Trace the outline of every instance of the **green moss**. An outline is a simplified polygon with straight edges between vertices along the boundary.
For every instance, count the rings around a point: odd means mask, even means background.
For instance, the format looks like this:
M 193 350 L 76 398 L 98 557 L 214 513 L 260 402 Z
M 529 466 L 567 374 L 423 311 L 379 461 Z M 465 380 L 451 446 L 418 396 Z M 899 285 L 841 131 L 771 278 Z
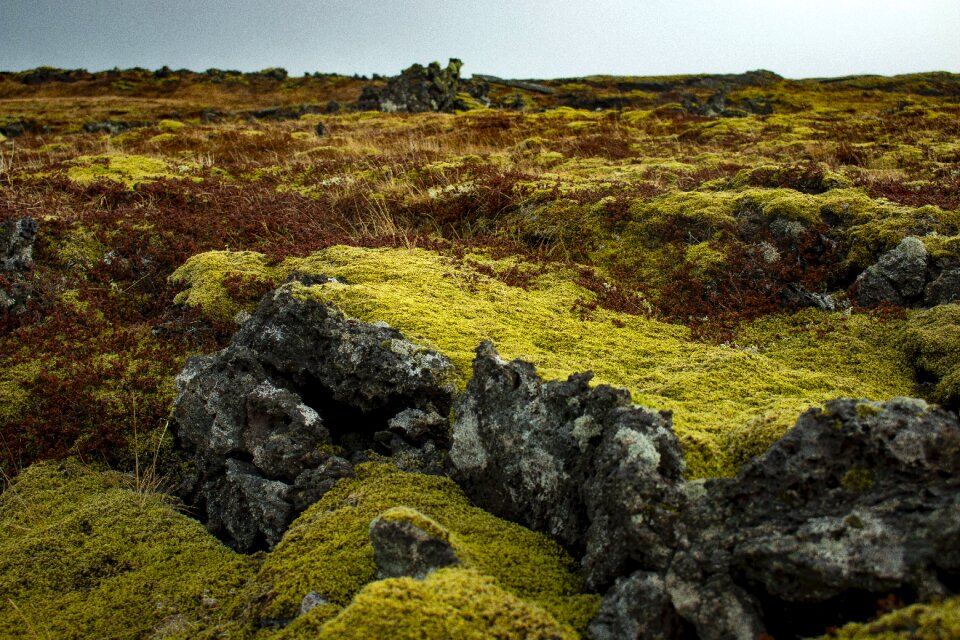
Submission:
M 0 422 L 12 422 L 18 420 L 28 407 L 30 399 L 30 392 L 24 387 L 35 381 L 43 369 L 41 360 L 32 360 L 27 362 L 6 366 L 0 366 Z
M 293 617 L 302 599 L 311 589 L 333 603 L 345 607 L 375 576 L 373 552 L 368 533 L 370 522 L 381 513 L 406 518 L 415 510 L 449 533 L 451 543 L 467 568 L 493 578 L 498 586 L 513 596 L 542 607 L 561 622 L 582 630 L 596 611 L 598 597 L 579 594 L 582 586 L 574 561 L 556 543 L 543 536 L 497 518 L 473 506 L 454 483 L 446 478 L 401 472 L 386 464 L 367 464 L 358 468 L 357 478 L 342 481 L 297 519 L 265 562 L 257 579 L 247 590 L 249 600 L 240 602 L 238 612 L 254 606 L 256 617 L 278 618 Z M 227 622 L 224 631 L 238 628 Z
M 389 522 L 406 522 L 429 534 L 433 538 L 446 542 L 449 542 L 449 532 L 435 521 L 427 516 L 414 509 L 404 506 L 390 508 L 379 515 L 379 519 Z
M 187 289 L 176 296 L 173 302 L 199 308 L 210 318 L 219 321 L 228 321 L 234 318 L 239 311 L 252 309 L 254 304 L 241 304 L 233 299 L 223 282 L 229 275 L 268 280 L 275 271 L 268 265 L 268 259 L 261 254 L 253 252 L 212 251 L 194 256 L 189 259 L 170 276 L 170 283 L 177 285 L 188 285 Z
M 573 640 L 579 636 L 567 626 L 559 624 L 545 611 L 507 593 L 490 578 L 468 569 L 445 569 L 435 572 L 422 581 L 406 578 L 393 579 L 372 583 L 361 591 L 343 613 L 323 626 L 316 637 L 322 639 L 356 638 L 365 639 L 397 638 L 402 639 L 471 639 L 492 638 L 524 640 Z
M 63 152 L 72 150 L 72 146 L 68 143 L 60 142 L 45 144 L 36 151 L 47 154 Z
M 938 381 L 930 398 L 937 402 L 953 406 L 960 402 L 960 304 L 950 304 L 912 312 L 901 335 L 903 347 L 918 374 L 933 374 Z
M 594 370 L 596 381 L 629 388 L 636 403 L 673 411 L 675 428 L 684 445 L 690 472 L 695 476 L 734 475 L 743 449 L 754 451 L 791 426 L 802 411 L 839 395 L 880 399 L 909 394 L 913 387 L 909 370 L 895 342 L 898 325 L 863 315 L 847 316 L 810 311 L 768 317 L 747 327 L 732 345 L 711 345 L 693 341 L 687 328 L 640 317 L 598 309 L 585 319 L 575 309 L 578 301 L 592 302 L 595 294 L 573 283 L 577 273 L 556 268 L 532 279 L 527 289 L 515 288 L 427 251 L 334 247 L 303 258 L 289 259 L 273 270 L 273 280 L 280 281 L 293 270 L 339 276 L 347 283 L 298 288 L 299 295 L 312 296 L 339 305 L 345 312 L 366 321 L 383 320 L 404 332 L 410 339 L 436 349 L 450 357 L 459 372 L 461 386 L 469 376 L 476 346 L 486 337 L 493 340 L 504 357 L 529 359 L 546 379 L 561 379 L 576 371 Z M 235 263 L 242 270 L 267 269 L 263 255 L 215 252 L 191 258 L 177 277 L 189 287 L 178 299 L 222 314 L 224 297 L 219 282 Z M 503 271 L 517 266 L 513 260 L 494 261 L 475 253 L 474 259 Z M 761 431 L 743 430 L 758 419 L 767 426 Z M 762 438 L 754 444 L 751 435 Z
M 872 470 L 864 467 L 855 466 L 848 470 L 843 476 L 840 481 L 841 486 L 852 491 L 860 492 L 868 490 L 873 486 L 874 480 L 874 474 Z
M 149 144 L 158 145 L 166 143 L 177 139 L 176 134 L 172 133 L 163 133 L 151 137 L 148 141 Z
M 164 132 L 175 133 L 186 127 L 184 123 L 176 120 L 168 119 L 163 119 L 158 122 L 157 127 Z
M 196 626 L 248 579 L 253 570 L 251 560 L 232 552 L 210 536 L 199 523 L 175 512 L 160 496 L 136 493 L 123 488 L 123 478 L 115 474 L 97 474 L 74 463 L 30 466 L 0 497 L 0 599 L 0 637 L 82 638 L 144 638 L 177 620 Z
M 67 270 L 76 274 L 85 272 L 101 261 L 107 252 L 107 248 L 101 243 L 92 231 L 83 227 L 75 227 L 65 232 L 55 244 L 54 248 L 58 262 Z
M 960 598 L 954 597 L 941 602 L 925 604 L 918 604 L 903 608 L 884 615 L 873 621 L 865 623 L 851 623 L 823 637 L 838 640 L 941 640 L 960 637 Z
M 131 187 L 138 183 L 151 181 L 162 178 L 180 178 L 179 174 L 171 172 L 166 162 L 160 159 L 133 155 L 111 154 L 112 155 L 80 156 L 72 161 L 72 167 L 66 172 L 69 179 L 80 184 L 89 184 L 97 180 L 108 180 L 121 183 Z

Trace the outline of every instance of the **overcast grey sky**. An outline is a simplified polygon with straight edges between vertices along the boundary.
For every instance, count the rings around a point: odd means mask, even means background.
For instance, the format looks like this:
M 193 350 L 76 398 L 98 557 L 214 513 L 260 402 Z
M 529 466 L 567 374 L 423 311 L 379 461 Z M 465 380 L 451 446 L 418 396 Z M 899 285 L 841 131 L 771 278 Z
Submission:
M 512 77 L 549 78 L 595 74 L 644 75 L 707 72 L 739 72 L 763 67 L 792 78 L 870 73 L 889 74 L 936 70 L 960 72 L 960 0 L 555 0 L 549 3 L 518 0 L 274 0 L 0 0 L 0 70 L 20 70 L 43 65 L 94 70 L 130 66 L 204 69 L 212 67 L 250 71 L 278 65 L 297 75 L 307 71 L 394 75 L 411 63 L 459 57 L 465 61 L 464 74 L 485 73 Z

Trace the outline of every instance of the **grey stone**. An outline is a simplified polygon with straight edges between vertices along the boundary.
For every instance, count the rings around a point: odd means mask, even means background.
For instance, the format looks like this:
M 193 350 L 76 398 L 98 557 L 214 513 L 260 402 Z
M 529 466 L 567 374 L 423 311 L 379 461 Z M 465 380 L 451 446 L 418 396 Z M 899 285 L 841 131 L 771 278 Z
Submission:
M 955 414 L 929 406 L 923 400 L 899 398 L 883 403 L 847 399 L 830 401 L 823 410 L 808 410 L 782 439 L 745 465 L 738 477 L 684 482 L 683 462 L 668 416 L 631 405 L 627 391 L 601 386 L 590 388 L 588 374 L 577 374 L 562 382 L 541 382 L 529 362 L 504 362 L 487 341 L 478 348 L 473 377 L 456 405 L 451 458 L 452 474 L 476 504 L 498 515 L 553 536 L 579 557 L 587 588 L 606 593 L 601 612 L 590 628 L 595 637 L 696 637 L 702 639 L 813 636 L 848 620 L 859 607 L 867 612 L 891 592 L 928 600 L 948 595 L 960 576 L 960 422 Z
M 859 275 L 852 288 L 856 298 L 862 305 L 873 306 L 886 303 L 902 306 L 911 306 L 921 304 L 929 274 L 930 256 L 923 242 L 918 237 L 910 236 L 905 238 L 893 249 L 882 255 L 878 261 Z
M 36 221 L 32 218 L 27 217 L 0 222 L 0 318 L 4 315 L 17 315 L 23 312 L 32 294 L 32 286 L 28 276 L 33 266 L 32 252 L 38 229 Z
M 477 348 L 471 381 L 456 405 L 451 457 L 452 474 L 476 504 L 498 515 L 551 535 L 569 548 L 585 554 L 583 564 L 588 586 L 596 588 L 612 581 L 630 562 L 663 562 L 664 550 L 647 547 L 647 541 L 660 538 L 655 531 L 668 524 L 677 515 L 677 487 L 682 482 L 683 460 L 667 414 L 657 413 L 632 405 L 628 391 L 605 386 L 589 387 L 590 374 L 577 374 L 562 382 L 540 382 L 532 365 L 522 361 L 503 362 L 488 340 Z
M 297 617 L 305 615 L 317 607 L 329 604 L 331 603 L 315 591 L 309 591 L 304 597 L 301 602 L 297 615 Z
M 588 635 L 594 640 L 636 640 L 680 638 L 682 634 L 683 621 L 674 609 L 663 579 L 657 574 L 638 571 L 627 577 L 619 578 L 605 596 L 598 614 L 589 624 Z
M 960 268 L 944 269 L 933 282 L 932 280 L 927 286 L 925 292 L 925 301 L 927 306 L 933 306 L 952 303 L 960 301 Z
M 931 407 L 919 400 L 902 398 L 883 403 L 852 400 L 829 401 L 825 409 L 805 412 L 791 431 L 762 455 L 747 464 L 738 477 L 688 484 L 681 513 L 662 543 L 672 549 L 666 572 L 660 571 L 670 604 L 641 610 L 641 624 L 654 623 L 675 611 L 702 639 L 755 638 L 765 632 L 778 638 L 811 636 L 848 621 L 851 607 L 868 606 L 890 593 L 912 593 L 924 601 L 951 593 L 941 580 L 952 582 L 960 575 L 960 427 L 956 415 Z M 607 619 L 627 614 L 630 607 L 616 587 L 607 594 L 602 610 Z M 637 579 L 647 579 L 648 569 L 640 568 Z
M 194 472 L 186 477 L 177 491 L 187 504 L 195 506 L 211 531 L 238 550 L 249 551 L 275 545 L 293 518 L 329 490 L 339 479 L 352 476 L 354 463 L 368 459 L 367 450 L 380 448 L 383 455 L 403 450 L 402 462 L 426 470 L 438 470 L 447 436 L 445 429 L 432 432 L 427 423 L 450 410 L 454 388 L 448 380 L 453 367 L 445 357 L 407 341 L 401 334 L 383 323 L 370 324 L 351 319 L 332 306 L 290 293 L 300 284 L 289 283 L 266 295 L 253 315 L 243 325 L 226 349 L 214 355 L 191 358 L 178 376 L 173 425 L 178 445 L 193 458 Z M 390 429 L 391 420 L 418 430 L 411 441 L 394 434 L 401 441 L 392 448 L 379 446 L 374 434 Z
M 417 524 L 418 518 L 436 525 L 417 512 L 412 512 L 413 518 L 409 518 L 410 510 L 405 509 L 400 517 L 391 516 L 392 510 L 371 521 L 369 533 L 374 551 L 375 562 L 378 568 L 377 579 L 383 579 L 407 576 L 423 580 L 432 570 L 461 563 L 449 542 L 446 532 L 435 526 L 424 527 Z

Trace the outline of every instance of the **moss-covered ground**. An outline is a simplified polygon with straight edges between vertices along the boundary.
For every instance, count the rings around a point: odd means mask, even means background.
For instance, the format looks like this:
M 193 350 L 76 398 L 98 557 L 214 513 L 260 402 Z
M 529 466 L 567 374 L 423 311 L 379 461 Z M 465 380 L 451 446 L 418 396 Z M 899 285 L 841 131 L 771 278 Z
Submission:
M 949 73 L 795 81 L 762 71 L 734 77 L 594 77 L 543 82 L 553 94 L 491 84 L 491 100 L 518 108 L 485 108 L 475 99 L 453 114 L 383 114 L 350 110 L 364 88 L 384 80 L 328 75 L 293 78 L 275 69 L 257 73 L 124 70 L 92 73 L 42 69 L 0 75 L 0 220 L 31 216 L 39 222 L 27 312 L 0 320 L 0 469 L 7 478 L 53 473 L 32 463 L 74 457 L 123 472 L 159 446 L 161 469 L 174 479 L 180 464 L 166 431 L 175 375 L 188 355 L 219 349 L 262 294 L 297 270 L 334 274 L 346 283 L 301 288 L 299 293 L 334 302 L 358 318 L 384 320 L 450 356 L 465 383 L 476 343 L 489 336 L 505 356 L 531 359 L 545 379 L 591 368 L 597 382 L 626 386 L 638 403 L 672 411 L 692 476 L 728 475 L 780 435 L 803 409 L 839 394 L 883 398 L 916 393 L 955 408 L 958 403 L 958 314 L 954 305 L 925 310 L 844 308 L 855 275 L 908 235 L 919 236 L 941 265 L 960 265 L 960 78 Z M 373 607 L 383 593 L 401 589 L 420 610 L 445 611 L 461 600 L 519 602 L 534 630 L 548 612 L 573 629 L 583 622 L 549 599 L 520 590 L 480 560 L 413 586 L 403 580 L 366 584 L 361 573 L 336 600 L 295 624 L 316 632 L 351 602 Z M 241 609 L 285 617 L 295 603 L 293 593 L 268 591 L 285 580 L 278 554 L 247 574 L 229 621 L 218 611 L 215 625 L 239 624 Z M 27 625 L 52 615 L 56 595 L 19 585 L 5 625 Z M 820 311 L 785 305 L 783 293 L 790 285 L 835 297 L 841 311 Z M 76 594 L 63 608 L 78 620 L 88 614 Z M 71 472 L 66 476 L 81 489 L 104 478 Z M 409 504 L 455 532 L 443 513 Z M 98 485 L 109 505 L 122 489 Z M 26 574 L 7 563 L 3 580 Z M 205 619 L 193 603 L 181 614 Z M 141 605 L 118 600 L 117 612 Z M 499 608 L 486 618 L 495 630 Z
M 176 511 L 165 497 L 135 477 L 96 471 L 75 461 L 35 464 L 19 475 L 0 497 L 0 637 L 75 638 L 341 638 L 420 637 L 445 638 L 575 638 L 596 611 L 599 597 L 584 594 L 574 561 L 552 540 L 474 508 L 451 480 L 400 472 L 386 465 L 363 467 L 357 477 L 342 483 L 301 516 L 273 552 L 254 558 L 230 551 L 208 534 L 198 522 Z M 383 512 L 414 514 L 443 528 L 463 564 L 431 574 L 424 582 L 405 578 L 374 582 L 373 553 L 368 533 L 370 522 Z M 298 617 L 300 601 L 313 590 L 331 602 Z

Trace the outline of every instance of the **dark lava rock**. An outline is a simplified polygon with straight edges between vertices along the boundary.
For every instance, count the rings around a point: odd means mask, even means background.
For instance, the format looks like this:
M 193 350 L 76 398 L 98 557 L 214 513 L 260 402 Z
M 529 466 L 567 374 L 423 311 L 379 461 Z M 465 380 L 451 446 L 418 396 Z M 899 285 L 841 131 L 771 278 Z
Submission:
M 755 638 L 766 632 L 779 639 L 819 635 L 831 626 L 874 614 L 879 600 L 892 594 L 908 602 L 946 596 L 960 575 L 960 425 L 955 414 L 932 408 L 920 400 L 900 398 L 884 403 L 849 400 L 832 400 L 824 410 L 809 410 L 789 433 L 761 456 L 748 463 L 737 478 L 690 483 L 685 491 L 687 500 L 666 544 L 675 546 L 663 583 L 670 602 L 659 610 L 644 607 L 640 625 L 660 625 L 678 614 L 702 639 Z M 608 592 L 598 624 L 626 613 L 632 604 L 623 600 L 621 585 Z M 635 578 L 649 583 L 648 570 L 640 569 Z
M 910 236 L 903 239 L 897 247 L 882 255 L 878 261 L 859 275 L 853 286 L 854 295 L 861 304 L 871 306 L 886 303 L 902 306 L 914 306 L 922 303 L 926 284 L 929 276 L 930 256 L 922 241 L 918 237 Z
M 925 301 L 928 306 L 933 306 L 952 303 L 960 301 L 960 268 L 944 269 L 940 274 L 927 285 L 925 292 Z
M 681 638 L 684 627 L 683 621 L 673 608 L 662 577 L 656 574 L 638 571 L 627 577 L 619 578 L 605 596 L 598 614 L 589 624 L 588 633 L 593 640 L 614 640 L 625 639 L 636 640 Z
M 0 316 L 8 314 L 16 315 L 22 312 L 32 293 L 32 288 L 27 276 L 33 265 L 32 255 L 34 242 L 39 227 L 33 218 L 21 218 L 0 222 Z
M 461 90 L 471 89 L 469 93 L 483 93 L 477 89 L 482 85 L 473 86 L 460 80 L 461 60 L 451 58 L 446 68 L 441 68 L 436 61 L 425 67 L 419 64 L 415 64 L 401 72 L 400 76 L 390 79 L 385 87 L 378 89 L 374 87 L 365 88 L 358 102 L 358 109 L 363 110 L 376 110 L 388 112 L 453 112 L 458 94 Z M 483 96 L 473 95 L 478 98 Z
M 541 382 L 530 362 L 502 360 L 488 340 L 478 347 L 470 383 L 458 402 L 450 455 L 454 477 L 476 504 L 502 517 L 550 534 L 572 550 L 585 553 L 583 564 L 588 585 L 594 588 L 610 583 L 629 563 L 642 562 L 658 566 L 666 560 L 667 549 L 651 546 L 650 541 L 663 542 L 663 534 L 676 515 L 684 464 L 669 416 L 632 405 L 628 391 L 607 386 L 588 387 L 592 374 L 577 374 L 562 382 Z
M 377 579 L 393 578 L 407 576 L 419 579 L 425 578 L 432 570 L 461 563 L 449 542 L 447 532 L 423 514 L 408 508 L 400 507 L 386 511 L 371 522 L 370 535 L 375 561 L 378 568 Z
M 960 422 L 955 414 L 929 406 L 922 400 L 899 398 L 884 403 L 838 399 L 802 415 L 795 426 L 766 452 L 745 465 L 738 477 L 684 482 L 682 457 L 667 416 L 631 405 L 627 391 L 588 385 L 590 374 L 577 374 L 562 382 L 540 382 L 529 362 L 503 362 L 488 341 L 478 348 L 473 378 L 457 403 L 451 455 L 454 476 L 472 500 L 491 512 L 554 536 L 580 558 L 587 587 L 607 594 L 590 630 L 595 638 L 756 638 L 765 633 L 781 639 L 823 634 L 828 627 L 872 616 L 879 601 L 892 595 L 906 602 L 949 596 L 960 583 Z
M 378 445 L 375 433 L 388 431 L 399 441 L 393 446 L 405 452 L 399 466 L 421 470 L 441 467 L 448 422 L 431 416 L 448 415 L 454 389 L 448 381 L 452 366 L 445 357 L 407 341 L 401 334 L 383 323 L 369 324 L 348 318 L 336 308 L 313 299 L 292 294 L 298 284 L 287 284 L 266 295 L 257 309 L 221 353 L 190 359 L 177 378 L 178 394 L 174 409 L 174 427 L 178 444 L 192 456 L 196 472 L 184 480 L 178 492 L 185 501 L 196 508 L 210 530 L 235 548 L 246 551 L 273 546 L 298 513 L 321 497 L 338 479 L 352 475 L 352 465 L 373 453 L 390 454 L 392 449 Z

